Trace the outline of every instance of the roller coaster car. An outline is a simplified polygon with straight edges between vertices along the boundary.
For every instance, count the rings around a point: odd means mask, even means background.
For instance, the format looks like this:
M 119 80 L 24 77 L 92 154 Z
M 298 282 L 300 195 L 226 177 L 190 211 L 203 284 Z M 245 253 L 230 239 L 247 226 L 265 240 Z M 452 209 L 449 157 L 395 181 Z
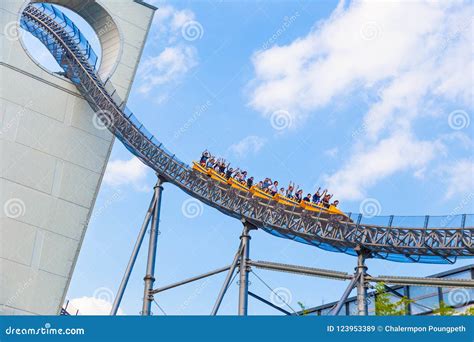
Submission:
M 331 204 L 328 210 L 329 213 L 334 214 L 345 216 L 343 217 L 349 219 L 347 215 L 346 214 L 336 207 L 332 205 Z
M 348 216 L 335 206 L 331 205 L 327 208 L 308 202 L 302 201 L 301 203 L 278 194 L 273 197 L 256 186 L 253 186 L 249 189 L 243 184 L 233 178 L 227 179 L 218 172 L 213 169 L 208 169 L 197 162 L 193 162 L 193 170 L 209 176 L 213 179 L 222 183 L 228 184 L 232 187 L 244 191 L 249 191 L 256 197 L 268 200 L 276 200 L 278 203 L 290 206 L 299 206 L 308 211 L 327 213 L 333 215 L 339 215 L 343 216 L 344 220 L 351 221 Z
M 199 163 L 195 162 L 193 162 L 193 170 L 194 170 L 201 173 L 208 175 L 208 170 L 203 166 Z
M 258 197 L 264 199 L 271 200 L 273 197 L 269 194 L 260 189 L 256 186 L 252 186 L 250 189 L 250 192 L 256 197 Z
M 233 178 L 229 178 L 227 181 L 227 183 L 231 185 L 232 188 L 238 189 L 244 191 L 249 191 L 248 187 L 245 185 L 241 183 Z
M 222 175 L 216 171 L 212 169 L 209 169 L 196 162 L 193 162 L 193 170 L 204 174 L 209 176 L 213 179 L 219 181 L 219 182 L 227 184 L 227 179 Z
M 213 169 L 208 169 L 207 172 L 210 177 L 215 180 L 225 184 L 228 184 L 227 179 L 221 174 Z
M 273 197 L 278 203 L 291 206 L 300 206 L 300 203 L 296 201 L 286 197 L 279 194 L 277 194 Z
M 322 206 L 320 206 L 310 202 L 302 201 L 300 205 L 304 209 L 310 211 L 328 213 L 334 215 L 341 215 L 345 218 L 349 219 L 346 214 L 336 207 L 332 205 L 330 205 L 328 209 Z
M 302 208 L 309 211 L 320 212 L 328 212 L 328 209 L 310 202 L 304 201 L 303 200 L 300 204 Z

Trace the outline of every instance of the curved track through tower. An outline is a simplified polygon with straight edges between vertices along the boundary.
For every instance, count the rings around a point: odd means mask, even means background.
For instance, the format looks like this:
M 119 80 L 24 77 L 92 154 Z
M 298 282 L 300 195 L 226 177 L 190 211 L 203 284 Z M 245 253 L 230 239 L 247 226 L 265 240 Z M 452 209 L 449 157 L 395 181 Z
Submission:
M 156 172 L 159 178 L 156 189 L 160 189 L 163 182 L 171 183 L 190 195 L 226 214 L 242 221 L 245 227 L 241 239 L 241 244 L 232 265 L 227 267 L 229 274 L 213 311 L 215 315 L 235 267 L 240 267 L 241 286 L 239 306 L 239 314 L 247 314 L 246 303 L 248 291 L 245 287 L 250 266 L 337 278 L 351 281 L 348 292 L 357 285 L 359 302 L 359 313 L 365 314 L 364 302 L 367 282 L 379 279 L 366 274 L 365 259 L 370 257 L 404 262 L 453 263 L 457 258 L 474 257 L 474 234 L 473 215 L 446 216 L 444 225 L 432 226 L 429 216 L 424 217 L 424 222 L 418 226 L 395 225 L 394 217 L 390 217 L 385 224 L 364 222 L 362 215 L 354 215 L 354 221 L 341 220 L 338 216 L 306 211 L 297 206 L 285 206 L 274 201 L 254 197 L 251 193 L 230 187 L 193 170 L 169 151 L 148 131 L 125 105 L 110 80 L 103 80 L 95 68 L 93 61 L 94 55 L 86 42 L 78 38 L 78 33 L 72 22 L 49 5 L 40 4 L 26 6 L 21 18 L 21 25 L 43 42 L 75 85 L 110 131 L 125 145 L 128 150 Z M 249 232 L 253 229 L 261 229 L 274 235 L 330 250 L 358 256 L 358 265 L 353 276 L 332 271 L 253 261 L 248 258 Z M 161 200 L 161 190 L 156 190 L 135 249 L 139 248 L 146 226 L 152 221 L 152 235 L 150 239 L 149 262 L 147 272 L 143 313 L 148 315 L 153 295 L 161 290 L 152 290 L 153 283 L 154 253 L 157 244 L 153 237 L 158 228 L 159 204 Z M 471 281 L 455 285 L 474 286 Z M 434 218 L 432 222 L 437 223 L 441 222 L 439 218 Z M 133 254 L 129 268 L 133 266 Z M 120 288 L 119 299 L 124 288 Z

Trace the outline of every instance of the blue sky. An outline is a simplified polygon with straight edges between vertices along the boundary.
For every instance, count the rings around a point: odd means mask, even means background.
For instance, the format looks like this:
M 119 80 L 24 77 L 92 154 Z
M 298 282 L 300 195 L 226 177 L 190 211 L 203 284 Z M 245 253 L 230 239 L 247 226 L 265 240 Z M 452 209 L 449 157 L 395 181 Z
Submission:
M 473 167 L 472 80 L 467 73 L 474 65 L 469 36 L 474 8 L 468 3 L 383 2 L 379 3 L 291 1 L 191 1 L 187 2 L 154 2 L 158 7 L 128 104 L 149 130 L 183 161 L 190 163 L 206 148 L 248 171 L 258 179 L 268 176 L 285 184 L 292 180 L 311 193 L 319 186 L 328 187 L 341 202 L 340 208 L 349 212 L 365 211 L 368 204 L 378 215 L 441 215 L 456 212 L 473 213 L 474 201 Z M 91 298 L 110 301 L 118 286 L 150 198 L 155 176 L 131 156 L 120 144 L 116 142 L 67 296 L 84 312 L 105 312 L 108 306 Z M 238 244 L 241 227 L 238 221 L 224 216 L 212 208 L 198 205 L 196 216 L 185 212 L 190 199 L 171 185 L 165 185 L 156 269 L 157 286 L 163 285 L 230 264 Z M 352 272 L 356 260 L 352 257 L 286 241 L 257 230 L 251 240 L 251 258 Z M 296 310 L 300 301 L 309 307 L 338 299 L 347 284 L 342 282 L 254 270 L 271 288 L 278 288 L 291 300 L 290 305 Z M 224 278 L 223 274 L 157 295 L 156 300 L 168 314 L 209 314 Z M 445 265 L 403 264 L 369 259 L 369 273 L 423 276 L 451 268 Z M 121 307 L 126 314 L 138 314 L 141 308 L 146 253 L 143 248 Z M 237 286 L 234 281 L 223 303 L 221 314 L 235 314 L 237 309 Z M 250 290 L 269 300 L 272 293 L 252 274 Z M 249 314 L 279 314 L 250 298 Z M 154 314 L 161 314 L 155 305 Z

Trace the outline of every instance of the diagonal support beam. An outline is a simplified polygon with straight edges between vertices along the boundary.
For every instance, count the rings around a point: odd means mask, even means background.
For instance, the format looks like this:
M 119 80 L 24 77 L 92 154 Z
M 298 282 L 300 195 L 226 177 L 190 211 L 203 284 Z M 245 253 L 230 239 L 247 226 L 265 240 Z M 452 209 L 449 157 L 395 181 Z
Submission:
M 211 313 L 212 317 L 216 315 L 221 304 L 224 296 L 227 290 L 235 270 L 238 265 L 239 260 L 241 256 L 243 248 L 242 241 L 239 246 L 238 250 L 234 257 L 233 261 L 230 267 L 227 275 L 223 285 L 221 289 L 215 304 Z
M 206 278 L 210 276 L 218 274 L 229 270 L 231 266 L 226 266 L 203 274 L 198 276 L 192 277 L 179 282 L 174 283 L 160 288 L 155 289 L 150 292 L 152 294 L 156 294 L 183 285 L 202 279 Z
M 285 314 L 286 315 L 292 315 L 291 313 L 276 305 L 255 294 L 250 291 L 248 291 L 248 294 L 252 297 L 273 308 Z
M 337 316 L 339 313 L 351 292 L 356 285 L 360 278 L 360 274 L 356 274 L 352 279 L 342 296 L 338 303 L 337 304 L 331 312 L 331 315 L 333 315 Z

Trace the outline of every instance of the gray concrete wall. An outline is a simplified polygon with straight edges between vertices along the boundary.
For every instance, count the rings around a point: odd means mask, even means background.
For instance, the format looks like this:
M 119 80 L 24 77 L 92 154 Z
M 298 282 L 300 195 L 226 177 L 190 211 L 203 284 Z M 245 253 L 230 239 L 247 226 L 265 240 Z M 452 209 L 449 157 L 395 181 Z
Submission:
M 2 28 L 0 32 L 1 45 L 0 58 L 0 240 L 0 314 L 58 314 L 68 288 L 114 139 L 107 130 L 97 129 L 94 125 L 94 113 L 71 82 L 44 69 L 33 61 L 23 47 L 21 37 L 15 35 L 15 25 L 26 2 L 22 1 L 2 0 L 0 4 Z M 124 0 L 80 1 L 74 0 L 52 1 L 75 10 L 83 16 L 97 32 L 103 51 L 102 63 L 99 71 L 102 78 L 110 78 L 121 97 L 127 98 L 153 15 L 154 9 L 138 1 Z

